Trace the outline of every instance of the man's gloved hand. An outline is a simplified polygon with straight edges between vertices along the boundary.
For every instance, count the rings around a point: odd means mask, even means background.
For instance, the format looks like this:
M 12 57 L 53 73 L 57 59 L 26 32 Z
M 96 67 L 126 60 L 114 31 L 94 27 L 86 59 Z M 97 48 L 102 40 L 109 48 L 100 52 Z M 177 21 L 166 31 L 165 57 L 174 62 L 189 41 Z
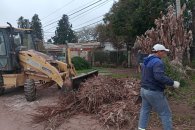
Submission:
M 180 83 L 178 81 L 174 81 L 173 87 L 175 88 L 179 88 L 180 87 Z

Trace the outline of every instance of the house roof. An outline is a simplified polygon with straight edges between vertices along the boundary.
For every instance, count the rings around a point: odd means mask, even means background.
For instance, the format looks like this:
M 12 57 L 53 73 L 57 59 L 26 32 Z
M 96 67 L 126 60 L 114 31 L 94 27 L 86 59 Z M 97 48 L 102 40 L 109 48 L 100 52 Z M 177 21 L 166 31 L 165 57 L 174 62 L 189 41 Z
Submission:
M 59 46 L 52 44 L 44 44 L 44 47 L 47 49 L 55 48 L 59 48 Z
M 86 43 L 68 43 L 68 46 L 71 48 L 92 48 L 100 46 L 100 42 L 88 42 Z
M 47 51 L 56 52 L 62 52 L 63 51 L 63 47 L 57 46 L 59 45 L 49 44 L 44 44 L 44 46 Z
M 82 49 L 84 51 L 88 51 L 94 48 L 96 48 L 100 46 L 101 45 L 100 42 L 92 42 L 90 43 L 68 43 L 68 48 L 69 46 L 70 50 L 74 51 L 78 51 Z M 46 50 L 53 51 L 63 51 L 63 48 L 66 48 L 66 45 L 63 44 L 59 45 L 55 45 L 50 43 L 48 44 L 49 43 L 46 44 L 45 42 L 44 46 Z

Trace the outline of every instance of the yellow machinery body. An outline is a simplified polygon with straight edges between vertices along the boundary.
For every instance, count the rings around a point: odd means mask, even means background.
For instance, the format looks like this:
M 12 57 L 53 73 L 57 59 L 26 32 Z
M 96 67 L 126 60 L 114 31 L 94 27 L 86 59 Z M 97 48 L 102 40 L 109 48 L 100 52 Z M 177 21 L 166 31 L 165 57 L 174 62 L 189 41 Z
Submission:
M 17 74 L 3 74 L 4 86 L 5 88 L 9 88 L 13 87 L 22 86 L 24 85 L 26 79 L 32 79 L 35 81 L 41 81 L 41 83 L 46 83 L 54 81 L 54 82 L 58 84 L 58 86 L 62 88 L 65 80 L 67 80 L 71 78 L 69 77 L 74 77 L 76 76 L 76 72 L 74 68 L 74 67 L 70 69 L 66 63 L 56 60 L 40 52 L 38 52 L 33 50 L 29 50 L 27 51 L 20 51 L 19 54 L 19 64 L 21 65 L 22 69 L 21 73 Z
M 13 28 L 10 24 L 10 27 L 0 27 L 0 50 L 2 50 L 0 53 L 0 95 L 3 93 L 5 88 L 9 88 L 21 86 L 24 86 L 24 91 L 27 101 L 31 101 L 35 100 L 36 96 L 36 88 L 37 84 L 40 85 L 48 85 L 57 84 L 61 88 L 71 87 L 67 85 L 72 85 L 76 86 L 85 79 L 89 76 L 97 75 L 98 74 L 97 70 L 88 74 L 82 76 L 76 77 L 76 72 L 70 58 L 70 52 L 69 48 L 66 48 L 66 56 L 67 64 L 61 61 L 55 60 L 51 57 L 47 55 L 36 50 L 36 45 L 31 37 L 31 29 L 19 29 Z M 66 84 L 69 83 L 71 84 Z

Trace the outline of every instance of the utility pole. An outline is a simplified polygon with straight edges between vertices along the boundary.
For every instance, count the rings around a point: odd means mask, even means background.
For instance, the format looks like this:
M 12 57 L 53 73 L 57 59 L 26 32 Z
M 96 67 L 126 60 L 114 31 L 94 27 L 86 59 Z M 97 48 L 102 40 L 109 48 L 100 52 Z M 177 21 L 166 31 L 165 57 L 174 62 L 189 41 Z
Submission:
M 176 0 L 176 13 L 177 19 L 179 17 L 181 9 L 181 5 L 180 0 Z
M 128 60 L 127 63 L 127 67 L 130 68 L 131 66 L 131 44 L 129 43 L 125 44 L 127 45 L 127 56 Z
M 195 5 L 192 9 L 192 25 L 193 39 L 193 46 L 195 46 Z

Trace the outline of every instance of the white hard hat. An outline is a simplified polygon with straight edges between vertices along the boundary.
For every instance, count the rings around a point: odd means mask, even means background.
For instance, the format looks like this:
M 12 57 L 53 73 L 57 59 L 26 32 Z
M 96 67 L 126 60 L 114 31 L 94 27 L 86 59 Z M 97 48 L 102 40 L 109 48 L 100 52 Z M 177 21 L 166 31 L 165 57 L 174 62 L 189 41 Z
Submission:
M 166 49 L 164 45 L 160 44 L 156 44 L 153 46 L 153 50 L 151 51 L 167 51 L 168 53 L 169 49 Z

